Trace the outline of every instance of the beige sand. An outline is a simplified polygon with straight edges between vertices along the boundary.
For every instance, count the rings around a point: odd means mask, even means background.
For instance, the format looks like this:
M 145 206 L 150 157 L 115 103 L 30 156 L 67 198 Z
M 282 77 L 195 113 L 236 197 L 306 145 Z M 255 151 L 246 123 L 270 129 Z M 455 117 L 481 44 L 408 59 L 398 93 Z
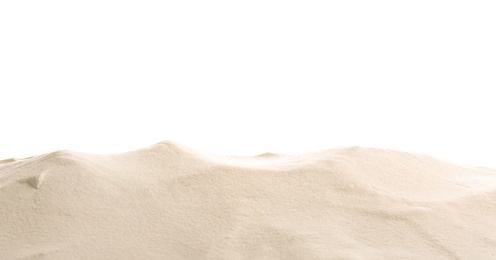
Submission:
M 202 153 L 172 142 L 163 142 L 145 149 L 114 155 L 95 155 L 69 151 L 60 151 L 24 159 L 0 161 L 0 259 L 496 259 L 496 172 L 489 169 L 459 167 L 427 156 L 395 151 L 358 147 L 342 148 L 298 155 L 265 154 L 252 157 L 231 157 Z

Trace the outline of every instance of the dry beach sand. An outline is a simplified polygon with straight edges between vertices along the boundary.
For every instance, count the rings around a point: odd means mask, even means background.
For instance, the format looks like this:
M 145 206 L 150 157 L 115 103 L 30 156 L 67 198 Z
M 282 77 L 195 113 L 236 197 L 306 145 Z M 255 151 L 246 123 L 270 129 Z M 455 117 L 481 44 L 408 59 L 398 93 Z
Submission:
M 250 157 L 232 157 L 203 153 L 173 142 L 166 141 L 141 150 L 116 155 L 96 155 L 70 151 L 59 151 L 24 159 L 0 160 L 0 259 L 496 259 L 496 172 L 489 169 L 456 166 L 428 156 L 373 148 L 348 147 L 297 155 L 266 154 Z

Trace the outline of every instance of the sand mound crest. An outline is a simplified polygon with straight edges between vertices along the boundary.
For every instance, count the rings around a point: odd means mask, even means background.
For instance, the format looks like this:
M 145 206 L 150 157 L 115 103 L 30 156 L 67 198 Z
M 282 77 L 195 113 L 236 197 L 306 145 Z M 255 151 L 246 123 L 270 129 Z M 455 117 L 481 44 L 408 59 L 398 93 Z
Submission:
M 57 151 L 12 162 L 0 169 L 0 187 L 8 186 L 15 183 L 26 184 L 36 189 L 40 189 L 47 181 L 50 182 L 62 178 L 77 183 L 79 178 L 80 180 L 92 175 L 100 175 L 100 169 L 101 165 L 97 159 L 101 156 L 66 150 Z M 97 177 L 93 176 L 93 178 L 103 178 L 103 175 Z

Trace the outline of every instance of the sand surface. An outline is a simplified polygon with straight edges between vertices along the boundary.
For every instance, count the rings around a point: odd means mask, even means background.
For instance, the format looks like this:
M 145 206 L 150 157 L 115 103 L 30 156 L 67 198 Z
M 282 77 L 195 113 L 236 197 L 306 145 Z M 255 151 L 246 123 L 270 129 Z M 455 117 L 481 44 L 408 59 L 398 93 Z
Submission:
M 96 155 L 70 151 L 60 151 L 23 159 L 0 160 L 0 259 L 496 259 L 496 172 L 486 168 L 470 168 L 453 165 L 428 156 L 381 149 L 348 147 L 297 155 L 264 154 L 251 157 L 232 157 L 203 153 L 173 142 L 166 141 L 141 150 L 116 155 Z

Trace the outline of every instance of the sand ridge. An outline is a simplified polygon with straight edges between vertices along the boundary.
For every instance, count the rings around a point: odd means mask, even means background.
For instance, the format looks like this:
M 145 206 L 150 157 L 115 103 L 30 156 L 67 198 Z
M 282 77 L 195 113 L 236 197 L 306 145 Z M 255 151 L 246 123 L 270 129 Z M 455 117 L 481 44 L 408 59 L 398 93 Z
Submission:
M 121 154 L 98 155 L 69 151 L 60 151 L 18 160 L 3 160 L 0 167 L 0 256 L 4 259 L 322 259 L 493 259 L 496 255 L 496 172 L 489 169 L 457 166 L 425 155 L 373 148 L 345 147 L 296 155 L 274 154 L 269 153 L 251 157 L 215 155 L 195 150 L 172 141 L 164 141 L 146 148 Z

